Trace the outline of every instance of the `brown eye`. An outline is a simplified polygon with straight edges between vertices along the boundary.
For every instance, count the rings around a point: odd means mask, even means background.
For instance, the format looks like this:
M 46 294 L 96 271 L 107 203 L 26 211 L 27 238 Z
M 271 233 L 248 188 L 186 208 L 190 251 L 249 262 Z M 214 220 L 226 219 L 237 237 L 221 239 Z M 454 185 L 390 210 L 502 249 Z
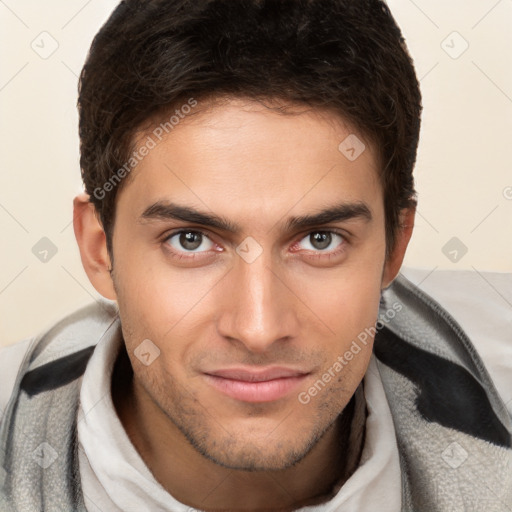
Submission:
M 192 232 L 181 232 L 179 238 L 179 242 L 184 249 L 190 250 L 194 250 L 200 247 L 202 240 L 202 235 L 198 233 Z
M 204 234 L 198 231 L 186 230 L 181 231 L 173 234 L 166 239 L 166 242 L 175 250 L 179 252 L 205 252 L 209 250 L 213 247 L 213 242 Z
M 310 234 L 310 240 L 311 244 L 315 249 L 322 250 L 330 246 L 332 239 L 331 233 L 327 232 L 317 232 Z
M 338 247 L 344 243 L 344 237 L 337 233 L 332 231 L 316 231 L 310 233 L 298 243 L 303 246 L 304 249 L 311 251 L 331 252 L 338 248 Z

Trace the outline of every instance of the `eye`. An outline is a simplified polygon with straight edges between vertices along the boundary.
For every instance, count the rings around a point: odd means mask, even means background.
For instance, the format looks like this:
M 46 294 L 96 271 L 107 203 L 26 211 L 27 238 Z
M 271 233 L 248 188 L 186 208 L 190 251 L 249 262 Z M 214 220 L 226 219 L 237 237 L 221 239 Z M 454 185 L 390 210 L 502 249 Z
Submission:
M 206 235 L 199 231 L 187 230 L 182 230 L 171 235 L 165 240 L 172 248 L 178 252 L 190 252 L 194 253 L 201 252 L 205 252 L 210 250 L 214 247 L 214 243 Z
M 315 231 L 308 234 L 308 235 L 298 242 L 299 245 L 304 244 L 304 249 L 313 251 L 330 252 L 338 248 L 344 244 L 344 237 L 336 232 L 330 231 Z

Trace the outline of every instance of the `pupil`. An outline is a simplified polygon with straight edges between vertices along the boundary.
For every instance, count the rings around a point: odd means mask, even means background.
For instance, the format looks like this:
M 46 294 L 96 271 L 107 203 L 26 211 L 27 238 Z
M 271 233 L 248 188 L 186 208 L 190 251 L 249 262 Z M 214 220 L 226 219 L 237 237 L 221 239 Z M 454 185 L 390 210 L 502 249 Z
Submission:
M 316 232 L 310 236 L 311 242 L 313 246 L 317 249 L 324 249 L 329 246 L 332 240 L 332 235 L 328 232 Z
M 192 250 L 196 249 L 200 246 L 201 242 L 201 234 L 192 232 L 185 233 L 180 233 L 180 243 L 185 249 Z

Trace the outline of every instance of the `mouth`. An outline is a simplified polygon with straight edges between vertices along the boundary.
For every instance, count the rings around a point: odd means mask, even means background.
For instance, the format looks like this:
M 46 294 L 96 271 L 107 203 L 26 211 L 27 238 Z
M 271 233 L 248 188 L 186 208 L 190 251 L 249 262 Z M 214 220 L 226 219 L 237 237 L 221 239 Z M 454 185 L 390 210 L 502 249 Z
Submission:
M 240 401 L 258 403 L 275 401 L 288 395 L 303 383 L 309 373 L 295 369 L 279 367 L 266 368 L 253 370 L 237 368 L 218 370 L 204 373 L 207 382 L 218 391 L 230 397 Z

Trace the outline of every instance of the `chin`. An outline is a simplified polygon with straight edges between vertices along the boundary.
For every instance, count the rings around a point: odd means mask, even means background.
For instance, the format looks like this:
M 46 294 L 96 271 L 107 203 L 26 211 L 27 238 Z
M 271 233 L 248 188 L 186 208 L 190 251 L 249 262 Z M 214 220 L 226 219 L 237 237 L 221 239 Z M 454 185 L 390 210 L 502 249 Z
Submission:
M 195 437 L 194 432 L 183 432 L 192 445 L 202 456 L 218 465 L 232 470 L 253 471 L 278 471 L 287 469 L 295 465 L 305 458 L 318 442 L 329 427 L 329 424 L 323 429 L 310 430 L 308 436 L 303 433 L 308 431 L 306 427 L 302 429 L 295 429 L 298 433 L 294 439 L 291 435 L 288 422 L 283 422 L 281 430 L 278 425 L 269 430 L 261 431 L 251 436 L 247 430 L 239 435 L 228 433 L 224 430 L 216 435 L 211 430 L 208 436 Z M 283 438 L 271 437 L 278 432 Z
M 278 471 L 287 469 L 293 466 L 302 460 L 309 453 L 310 448 L 299 450 L 288 447 L 269 446 L 267 442 L 264 449 L 258 445 L 249 446 L 246 444 L 243 448 L 237 449 L 236 448 L 229 452 L 224 450 L 214 449 L 208 450 L 206 446 L 200 452 L 203 456 L 218 465 L 232 470 L 236 470 L 252 472 L 259 471 Z

